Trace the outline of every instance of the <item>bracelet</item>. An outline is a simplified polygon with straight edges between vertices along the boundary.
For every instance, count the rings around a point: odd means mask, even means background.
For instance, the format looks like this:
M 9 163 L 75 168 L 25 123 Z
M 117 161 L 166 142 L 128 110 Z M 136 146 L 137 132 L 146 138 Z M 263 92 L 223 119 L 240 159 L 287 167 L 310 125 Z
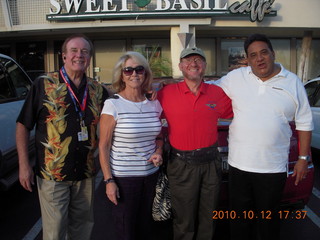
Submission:
M 299 154 L 298 159 L 306 160 L 304 161 L 310 161 L 310 156 L 309 155 L 305 155 L 305 156 L 300 155 Z
M 105 184 L 112 183 L 110 182 L 115 182 L 115 179 L 111 177 L 111 178 L 104 180 L 103 180 Z

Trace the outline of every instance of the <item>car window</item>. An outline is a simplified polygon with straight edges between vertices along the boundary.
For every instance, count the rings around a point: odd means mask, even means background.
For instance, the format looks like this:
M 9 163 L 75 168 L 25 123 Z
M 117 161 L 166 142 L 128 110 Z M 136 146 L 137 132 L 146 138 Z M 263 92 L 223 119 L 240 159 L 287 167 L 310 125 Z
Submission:
M 312 106 L 314 101 L 314 95 L 317 90 L 320 83 L 320 81 L 313 81 L 315 82 L 311 82 L 306 85 L 305 86 L 305 87 L 307 94 L 310 105 Z
M 31 86 L 31 85 L 30 81 L 26 75 L 22 70 L 22 69 L 17 66 L 13 61 L 9 61 L 6 63 L 6 67 L 9 77 L 10 75 L 11 80 L 16 92 L 17 97 L 20 98 L 25 98 Z
M 314 99 L 315 100 L 314 103 L 314 107 L 320 107 L 320 89 L 319 89 Z
M 14 95 L 7 79 L 3 69 L 0 64 L 0 102 L 6 101 L 6 100 L 14 97 Z

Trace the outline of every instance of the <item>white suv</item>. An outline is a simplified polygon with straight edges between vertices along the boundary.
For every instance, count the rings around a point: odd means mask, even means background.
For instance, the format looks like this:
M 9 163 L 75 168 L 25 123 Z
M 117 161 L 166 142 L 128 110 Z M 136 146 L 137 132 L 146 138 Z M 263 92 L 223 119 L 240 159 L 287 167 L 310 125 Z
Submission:
M 16 146 L 15 130 L 16 128 L 16 119 L 19 114 L 25 98 L 31 88 L 32 82 L 23 69 L 10 57 L 0 54 L 0 190 L 5 190 L 12 186 L 18 179 L 18 160 Z M 29 151 L 33 153 L 34 147 L 34 141 L 30 141 Z
M 320 77 L 313 79 L 305 83 L 305 87 L 308 97 L 312 112 L 314 125 L 314 129 L 312 133 L 312 140 L 311 145 L 312 147 L 320 150 Z

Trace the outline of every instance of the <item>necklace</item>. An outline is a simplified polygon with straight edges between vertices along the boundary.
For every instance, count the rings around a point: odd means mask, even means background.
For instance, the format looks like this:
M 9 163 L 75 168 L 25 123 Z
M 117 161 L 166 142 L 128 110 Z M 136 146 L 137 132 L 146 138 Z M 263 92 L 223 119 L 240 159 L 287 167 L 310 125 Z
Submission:
M 142 111 L 143 102 L 133 102 L 134 106 L 136 106 L 140 112 L 141 115 Z

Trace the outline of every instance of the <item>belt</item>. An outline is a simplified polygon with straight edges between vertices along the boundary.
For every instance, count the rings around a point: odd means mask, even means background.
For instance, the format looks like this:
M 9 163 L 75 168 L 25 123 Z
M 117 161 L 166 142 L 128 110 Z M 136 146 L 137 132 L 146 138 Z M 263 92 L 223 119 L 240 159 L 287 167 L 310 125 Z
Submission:
M 185 151 L 179 150 L 173 147 L 171 147 L 171 153 L 174 157 L 175 156 L 184 161 L 186 161 L 190 163 L 205 163 L 214 161 L 215 159 L 218 155 L 217 143 L 209 147 L 196 149 L 195 150 L 187 151 Z

